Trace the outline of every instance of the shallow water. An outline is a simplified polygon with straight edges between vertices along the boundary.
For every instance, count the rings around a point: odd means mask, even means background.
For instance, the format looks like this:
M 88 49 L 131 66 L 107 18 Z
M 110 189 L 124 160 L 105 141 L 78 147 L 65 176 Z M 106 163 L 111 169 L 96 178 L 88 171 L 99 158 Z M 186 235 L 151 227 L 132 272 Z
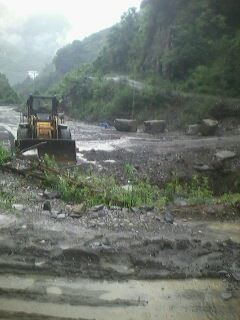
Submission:
M 218 233 L 219 237 L 224 237 L 228 236 L 228 239 L 230 239 L 235 242 L 240 243 L 240 226 L 239 222 L 209 222 L 208 225 L 208 229 Z
M 226 284 L 222 281 L 218 280 L 144 281 L 112 282 L 77 279 L 30 277 L 0 276 L 0 289 L 12 289 L 13 294 L 11 298 L 5 298 L 3 293 L 0 298 L 0 310 L 18 312 L 23 311 L 29 314 L 36 314 L 60 317 L 95 319 L 101 320 L 136 319 L 140 320 L 153 319 L 205 320 L 239 320 L 240 308 L 239 299 L 234 297 L 228 301 L 222 300 L 221 293 L 225 288 Z M 41 292 L 37 300 L 35 296 L 28 295 L 28 298 L 14 297 L 14 289 L 19 290 L 20 288 L 24 292 Z M 68 302 L 65 303 L 61 298 L 62 294 Z M 41 301 L 41 293 L 44 298 L 47 302 Z M 74 305 L 70 305 L 71 301 L 75 301 Z

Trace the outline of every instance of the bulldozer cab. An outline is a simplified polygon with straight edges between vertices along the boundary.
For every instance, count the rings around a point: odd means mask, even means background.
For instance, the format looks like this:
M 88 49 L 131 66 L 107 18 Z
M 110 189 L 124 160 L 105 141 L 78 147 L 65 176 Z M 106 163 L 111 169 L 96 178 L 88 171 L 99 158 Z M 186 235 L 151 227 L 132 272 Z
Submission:
M 54 116 L 57 116 L 58 112 L 58 110 L 59 102 L 56 97 L 36 96 L 31 95 L 27 101 L 28 113 L 28 117 L 34 116 L 38 119 L 43 121 L 52 120 Z

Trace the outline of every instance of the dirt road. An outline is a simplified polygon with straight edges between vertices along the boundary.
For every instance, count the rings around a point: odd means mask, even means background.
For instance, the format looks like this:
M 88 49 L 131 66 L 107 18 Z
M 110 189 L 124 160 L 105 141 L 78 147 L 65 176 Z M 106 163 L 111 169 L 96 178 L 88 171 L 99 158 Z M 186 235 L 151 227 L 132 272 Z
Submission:
M 166 222 L 164 218 L 165 212 L 160 212 L 147 207 L 131 210 L 116 207 L 91 209 L 76 219 L 69 216 L 69 206 L 55 197 L 50 199 L 51 211 L 42 210 L 47 199 L 43 189 L 33 182 L 8 173 L 0 173 L 0 193 L 16 205 L 12 207 L 0 205 L 0 319 L 50 319 L 131 319 L 225 319 L 239 320 L 240 311 L 239 305 L 240 299 L 239 283 L 240 279 L 240 222 L 235 213 L 227 212 L 228 220 L 215 221 L 219 211 L 228 209 L 203 206 L 198 208 L 184 207 L 185 215 L 175 213 L 173 223 Z M 157 182 L 163 181 L 172 167 L 193 172 L 195 162 L 209 163 L 217 149 L 227 148 L 238 153 L 239 144 L 237 135 L 204 139 L 199 138 L 191 139 L 175 132 L 156 137 L 149 136 L 141 132 L 134 134 L 120 134 L 112 128 L 108 129 L 76 122 L 69 122 L 78 145 L 78 160 L 80 165 L 92 165 L 98 170 L 105 171 L 109 170 L 121 180 L 121 169 L 124 163 L 131 163 L 136 167 L 140 174 L 148 172 Z M 18 121 L 18 113 L 3 106 L 0 110 L 0 138 L 7 142 L 9 132 L 14 135 Z M 238 157 L 231 162 L 233 166 L 238 167 Z

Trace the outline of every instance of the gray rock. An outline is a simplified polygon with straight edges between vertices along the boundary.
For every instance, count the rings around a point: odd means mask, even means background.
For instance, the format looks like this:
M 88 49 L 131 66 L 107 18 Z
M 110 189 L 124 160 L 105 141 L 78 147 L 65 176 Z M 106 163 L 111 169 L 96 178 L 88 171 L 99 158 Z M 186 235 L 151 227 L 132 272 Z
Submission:
M 218 160 L 223 161 L 235 158 L 236 157 L 236 153 L 231 151 L 225 150 L 224 150 L 217 152 L 215 155 L 215 156 Z
M 58 213 L 57 218 L 58 220 L 62 220 L 66 218 L 66 215 L 63 213 L 59 214 Z
M 52 212 L 43 210 L 42 213 L 44 215 L 50 217 L 52 217 L 51 213 Z
M 208 165 L 202 165 L 200 166 L 195 166 L 194 169 L 200 172 L 212 171 L 215 170 Z
M 171 212 L 166 212 L 164 215 L 164 220 L 166 223 L 173 224 L 174 220 L 174 218 L 173 214 L 169 213 Z
M 12 208 L 18 211 L 23 211 L 25 208 L 23 204 L 14 204 L 13 203 Z
M 97 212 L 104 209 L 104 205 L 102 204 L 100 205 L 95 206 L 91 209 L 93 212 Z
M 125 215 L 129 214 L 129 209 L 127 208 L 122 208 L 122 213 Z
M 154 210 L 154 206 L 146 205 L 141 206 L 139 209 L 142 210 L 149 212 Z
M 97 225 L 101 227 L 102 227 L 106 225 L 105 222 L 98 222 Z
M 70 214 L 70 217 L 74 219 L 79 219 L 81 216 L 79 214 L 75 214 L 74 213 Z
M 86 213 L 86 206 L 83 202 L 82 204 L 75 205 L 71 207 L 71 210 L 73 214 L 75 214 L 82 215 Z
M 219 124 L 218 121 L 210 119 L 203 119 L 201 125 L 200 130 L 202 135 L 205 136 L 214 136 L 216 134 L 218 127 Z
M 136 120 L 122 119 L 115 119 L 114 124 L 116 130 L 126 132 L 137 132 L 137 122 Z
M 110 210 L 121 210 L 121 207 L 117 206 L 112 206 L 111 205 Z
M 185 200 L 177 198 L 177 199 L 174 200 L 174 204 L 181 207 L 187 206 L 187 202 Z
M 59 196 L 58 192 L 53 191 L 49 191 L 45 190 L 43 194 L 43 196 L 44 198 L 49 200 L 57 198 L 59 198 Z
M 108 212 L 106 209 L 102 211 L 101 210 L 98 214 L 98 217 L 102 218 L 103 217 L 107 216 Z
M 98 214 L 99 213 L 95 212 L 91 214 L 90 218 L 93 219 L 98 219 Z
M 235 281 L 240 281 L 240 271 L 238 272 L 232 272 L 232 275 Z
M 53 210 L 52 212 L 51 210 L 51 217 L 56 219 L 57 217 L 58 219 L 58 216 L 61 212 Z
M 51 204 L 49 200 L 48 200 L 44 202 L 43 207 L 43 211 L 51 211 Z
M 166 121 L 164 120 L 152 120 L 148 121 L 145 121 L 144 123 L 145 129 L 143 130 L 147 133 L 155 134 L 158 133 L 163 133 L 166 129 Z
M 199 135 L 200 131 L 200 125 L 198 124 L 192 124 L 194 125 L 189 125 L 186 129 L 186 134 L 189 135 L 193 135 L 191 136 L 198 135 Z
M 225 290 L 221 293 L 221 298 L 226 301 L 231 299 L 233 296 L 232 291 L 227 289 Z

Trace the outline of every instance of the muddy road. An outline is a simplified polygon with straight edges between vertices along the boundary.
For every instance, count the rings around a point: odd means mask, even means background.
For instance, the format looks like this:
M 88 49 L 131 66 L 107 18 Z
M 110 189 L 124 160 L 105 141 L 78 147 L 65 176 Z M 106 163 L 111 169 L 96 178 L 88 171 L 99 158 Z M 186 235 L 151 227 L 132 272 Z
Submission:
M 160 212 L 148 206 L 131 210 L 114 207 L 107 208 L 102 206 L 90 209 L 77 217 L 71 217 L 71 206 L 54 196 L 50 197 L 38 184 L 9 173 L 0 172 L 0 183 L 1 193 L 6 199 L 11 198 L 11 207 L 2 202 L 0 208 L 0 319 L 113 319 L 202 319 L 228 319 L 239 320 L 240 308 L 240 221 L 238 212 L 226 207 L 206 205 L 199 207 L 189 207 L 182 203 Z M 189 138 L 180 133 L 169 133 L 157 136 L 150 136 L 140 131 L 136 134 L 124 134 L 116 132 L 113 128 L 106 129 L 96 126 L 69 121 L 74 137 L 77 141 L 79 167 L 92 166 L 94 170 L 113 173 L 121 182 L 126 183 L 122 174 L 123 163 L 129 163 L 136 167 L 140 175 L 149 174 L 152 180 L 159 184 L 166 180 L 172 169 L 181 170 L 183 174 L 194 172 L 194 165 L 209 164 L 216 151 L 223 149 L 234 151 L 237 155 L 231 162 L 232 168 L 239 168 L 239 135 L 235 132 L 212 138 Z M 6 107 L 0 107 L 0 139 L 8 145 L 16 132 L 19 116 L 17 112 Z M 171 223 L 165 220 L 166 211 L 175 217 Z M 50 205 L 50 210 L 42 210 L 47 200 Z

